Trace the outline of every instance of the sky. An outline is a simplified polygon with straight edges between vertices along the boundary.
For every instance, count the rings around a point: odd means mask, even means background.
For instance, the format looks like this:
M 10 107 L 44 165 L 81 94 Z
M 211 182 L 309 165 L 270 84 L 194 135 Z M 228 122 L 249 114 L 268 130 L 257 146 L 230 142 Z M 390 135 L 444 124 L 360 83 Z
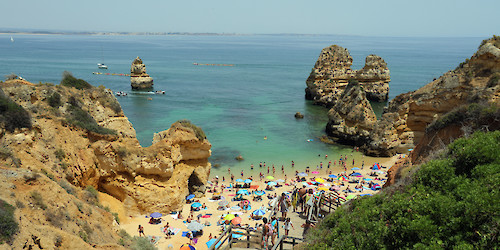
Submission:
M 19 29 L 103 32 L 180 32 L 205 33 L 270 34 L 294 33 L 299 34 L 323 34 L 387 36 L 489 37 L 500 32 L 500 0 L 345 0 L 341 1 L 333 0 L 205 0 L 99 0 L 18 0 L 16 1 L 3 1 L 0 22 L 0 29 Z

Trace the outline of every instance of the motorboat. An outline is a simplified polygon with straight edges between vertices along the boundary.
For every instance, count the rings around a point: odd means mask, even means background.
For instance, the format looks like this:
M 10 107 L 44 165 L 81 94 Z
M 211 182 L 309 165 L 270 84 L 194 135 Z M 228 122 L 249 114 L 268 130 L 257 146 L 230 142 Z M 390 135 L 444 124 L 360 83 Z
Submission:
M 97 64 L 99 69 L 108 69 L 108 66 L 104 64 L 100 63 Z

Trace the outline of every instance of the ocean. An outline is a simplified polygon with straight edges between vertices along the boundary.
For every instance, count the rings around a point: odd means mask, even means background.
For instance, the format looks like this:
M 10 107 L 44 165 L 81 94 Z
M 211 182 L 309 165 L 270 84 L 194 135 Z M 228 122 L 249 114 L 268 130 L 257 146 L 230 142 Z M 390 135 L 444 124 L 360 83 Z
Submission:
M 188 119 L 203 129 L 212 145 L 212 175 L 222 175 L 230 167 L 233 173 L 249 170 L 252 163 L 257 169 L 260 161 L 269 165 L 274 164 L 278 170 L 283 165 L 289 169 L 293 159 L 298 170 L 308 166 L 315 167 L 328 155 L 330 160 L 336 160 L 342 155 L 351 154 L 352 147 L 337 145 L 328 145 L 319 141 L 327 121 L 327 110 L 304 99 L 305 82 L 322 49 L 334 43 L 347 48 L 354 60 L 353 69 L 363 68 L 365 57 L 370 54 L 379 55 L 386 61 L 391 72 L 390 100 L 399 94 L 415 90 L 457 66 L 461 62 L 473 55 L 483 38 L 434 38 L 376 37 L 324 35 L 250 35 L 228 36 L 94 36 L 72 35 L 13 35 L 14 43 L 10 41 L 11 34 L 0 34 L 0 72 L 2 76 L 14 73 L 34 83 L 47 82 L 59 84 L 64 70 L 97 86 L 102 85 L 114 91 L 129 92 L 129 96 L 117 97 L 126 115 L 133 125 L 142 146 L 150 146 L 154 133 L 168 129 L 174 121 Z M 132 61 L 138 56 L 145 62 L 148 74 L 154 78 L 154 90 L 164 90 L 166 95 L 148 95 L 131 91 L 129 76 L 96 75 L 92 72 L 103 72 L 129 74 Z M 192 63 L 207 64 L 232 64 L 235 66 L 216 66 L 194 65 Z M 293 118 L 296 112 L 302 112 L 306 118 L 299 120 Z M 110 67 L 106 70 L 97 69 L 97 63 L 104 63 Z M 378 113 L 385 104 L 377 104 Z M 243 157 L 243 162 L 234 158 L 239 155 Z M 354 153 L 359 159 L 360 153 Z

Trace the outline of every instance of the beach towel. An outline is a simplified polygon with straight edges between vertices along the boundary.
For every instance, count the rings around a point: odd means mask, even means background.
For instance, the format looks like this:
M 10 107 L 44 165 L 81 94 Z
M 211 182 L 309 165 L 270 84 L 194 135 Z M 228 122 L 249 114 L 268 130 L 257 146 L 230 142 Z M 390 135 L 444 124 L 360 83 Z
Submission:
M 178 219 L 178 214 L 171 214 L 170 216 L 174 219 L 178 220 L 176 219 Z
M 201 216 L 201 218 L 210 218 L 212 216 L 210 215 L 205 215 Z
M 171 231 L 172 235 L 176 235 L 179 231 L 180 232 L 181 229 L 179 228 L 170 227 L 170 233 Z M 167 230 L 164 226 L 162 229 L 161 227 L 162 232 L 166 234 L 167 234 Z
M 189 231 L 183 231 L 182 233 L 182 237 L 188 237 Z
M 148 235 L 147 237 L 150 242 L 154 245 L 158 243 L 158 242 L 161 238 L 161 236 L 150 236 Z

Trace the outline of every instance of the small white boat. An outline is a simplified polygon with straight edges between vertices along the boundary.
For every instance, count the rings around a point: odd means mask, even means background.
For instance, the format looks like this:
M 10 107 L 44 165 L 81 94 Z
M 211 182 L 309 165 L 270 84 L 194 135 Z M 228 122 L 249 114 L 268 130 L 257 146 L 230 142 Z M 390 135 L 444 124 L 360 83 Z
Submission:
M 97 64 L 99 69 L 108 69 L 108 66 L 104 64 L 100 63 Z
M 11 42 L 14 42 L 14 40 L 12 36 L 10 38 Z

